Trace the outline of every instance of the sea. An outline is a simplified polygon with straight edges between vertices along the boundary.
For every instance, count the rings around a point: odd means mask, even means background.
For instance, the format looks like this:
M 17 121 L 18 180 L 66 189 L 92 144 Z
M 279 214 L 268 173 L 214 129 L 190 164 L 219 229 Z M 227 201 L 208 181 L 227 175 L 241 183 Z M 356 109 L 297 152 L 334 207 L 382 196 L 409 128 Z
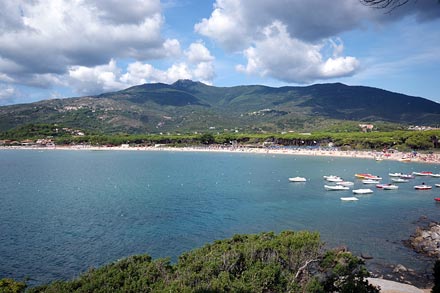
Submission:
M 146 151 L 0 150 L 0 278 L 7 277 L 26 281 L 30 286 L 74 278 L 91 268 L 101 266 L 134 254 L 147 254 L 155 258 L 169 257 L 174 263 L 183 252 L 195 249 L 215 240 L 227 238 L 239 233 L 259 233 L 264 231 L 303 230 L 318 231 L 327 248 L 345 246 L 356 255 L 367 254 L 373 257 L 372 264 L 402 265 L 417 272 L 427 272 L 433 264 L 428 259 L 417 254 L 402 244 L 415 230 L 421 217 L 440 222 L 440 205 L 433 200 L 440 195 L 440 188 L 418 192 L 412 187 L 423 182 L 433 185 L 440 182 L 440 178 L 418 177 L 400 185 L 398 190 L 383 191 L 371 186 L 375 193 L 360 196 L 357 202 L 340 201 L 340 197 L 353 196 L 351 191 L 325 191 L 323 175 L 337 175 L 355 183 L 354 189 L 367 187 L 354 177 L 354 173 L 369 173 L 383 177 L 382 183 L 390 182 L 388 172 L 430 171 L 440 173 L 440 165 L 351 158 L 216 152 Z M 292 183 L 287 179 L 296 176 L 306 177 L 308 182 Z

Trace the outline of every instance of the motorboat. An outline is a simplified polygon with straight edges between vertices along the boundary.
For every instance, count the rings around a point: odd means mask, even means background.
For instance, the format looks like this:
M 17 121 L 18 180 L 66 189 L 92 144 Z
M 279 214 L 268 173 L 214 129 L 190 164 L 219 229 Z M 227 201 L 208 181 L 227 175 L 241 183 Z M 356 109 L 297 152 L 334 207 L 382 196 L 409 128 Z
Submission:
M 417 190 L 428 190 L 432 189 L 432 186 L 427 185 L 423 184 L 421 185 L 417 185 L 413 187 Z
M 403 174 L 399 176 L 400 178 L 405 179 L 411 179 L 415 178 L 414 175 L 410 174 Z
M 433 199 L 437 202 L 440 202 L 440 198 L 438 197 Z
M 389 173 L 388 175 L 391 177 L 399 177 L 403 175 L 403 173 L 399 173 L 401 172 L 397 173 Z
M 324 175 L 323 178 L 327 180 L 328 179 L 337 178 L 341 178 L 339 176 L 333 175 Z
M 397 185 L 392 184 L 388 184 L 384 186 L 383 185 L 383 190 L 395 190 L 399 188 Z
M 372 174 L 366 173 L 358 173 L 354 175 L 356 176 L 355 177 L 359 179 L 365 179 L 366 177 L 373 176 Z
M 341 197 L 340 199 L 343 201 L 357 201 L 360 200 L 356 197 Z
M 373 193 L 373 190 L 369 189 L 356 189 L 352 191 L 355 194 L 366 194 Z
M 290 182 L 306 182 L 307 180 L 306 178 L 302 177 L 292 177 L 288 179 Z
M 354 182 L 348 181 L 340 181 L 342 182 L 338 182 L 337 184 L 343 186 L 347 186 L 347 187 L 355 185 L 354 184 Z
M 362 180 L 362 183 L 365 184 L 377 184 L 381 181 L 377 180 L 369 179 L 366 179 Z
M 349 190 L 349 187 L 338 185 L 324 185 L 324 187 L 326 190 L 333 191 L 338 191 Z
M 326 181 L 331 182 L 342 182 L 343 180 L 343 179 L 339 177 L 336 177 L 332 178 L 327 178 Z
M 385 187 L 384 186 L 390 185 L 388 184 L 377 184 L 376 187 L 377 188 L 381 189 Z
M 391 178 L 391 181 L 395 183 L 405 183 L 409 182 L 409 180 L 401 178 Z
M 436 173 L 438 174 L 433 174 L 435 173 L 431 174 L 431 177 L 440 178 L 440 174 Z
M 440 184 L 435 184 L 436 187 L 440 187 Z
M 432 172 L 427 171 L 424 171 L 420 172 L 413 172 L 411 173 L 415 176 L 431 176 L 432 174 Z

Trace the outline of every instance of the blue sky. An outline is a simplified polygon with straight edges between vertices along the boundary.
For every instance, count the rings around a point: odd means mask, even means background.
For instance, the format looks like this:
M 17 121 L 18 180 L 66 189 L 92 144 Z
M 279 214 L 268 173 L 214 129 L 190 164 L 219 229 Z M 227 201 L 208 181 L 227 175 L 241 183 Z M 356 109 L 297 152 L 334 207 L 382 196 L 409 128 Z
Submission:
M 1 0 L 0 5 L 0 105 L 32 102 L 45 99 L 90 95 L 119 90 L 138 84 L 154 82 L 172 83 L 179 79 L 191 79 L 217 86 L 232 86 L 244 84 L 262 84 L 270 86 L 301 85 L 331 82 L 370 86 L 421 97 L 440 102 L 440 58 L 438 52 L 440 45 L 440 3 L 436 0 L 411 1 L 398 9 L 390 11 L 366 7 L 357 0 L 281 0 L 277 1 L 255 0 L 125 0 L 45 0 L 37 1 L 15 0 Z

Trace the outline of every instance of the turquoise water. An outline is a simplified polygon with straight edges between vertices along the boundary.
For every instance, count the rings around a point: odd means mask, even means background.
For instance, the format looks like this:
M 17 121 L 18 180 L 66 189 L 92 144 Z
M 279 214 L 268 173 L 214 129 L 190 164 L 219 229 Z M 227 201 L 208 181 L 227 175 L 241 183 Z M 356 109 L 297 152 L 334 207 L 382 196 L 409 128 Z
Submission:
M 389 172 L 433 171 L 440 174 L 440 166 L 434 165 L 367 160 L 363 159 L 223 153 L 94 151 L 60 151 L 2 150 L 0 154 L 0 203 L 0 277 L 30 278 L 30 284 L 39 284 L 59 279 L 69 279 L 88 269 L 134 254 L 146 253 L 156 257 L 170 256 L 174 261 L 181 253 L 217 239 L 229 237 L 236 233 L 257 233 L 262 231 L 301 230 L 306 229 L 320 232 L 323 240 L 331 247 L 345 245 L 356 253 L 364 252 L 373 256 L 376 263 L 399 264 L 421 271 L 427 270 L 427 262 L 402 245 L 401 240 L 407 239 L 416 227 L 415 222 L 423 215 L 440 222 L 440 205 L 435 203 L 433 198 L 440 195 L 440 189 L 428 191 L 414 191 L 413 186 L 422 181 L 433 184 L 440 181 L 433 178 L 416 178 L 411 183 L 401 184 L 399 190 L 391 191 L 375 190 L 374 194 L 361 196 L 358 202 L 342 202 L 339 197 L 352 195 L 351 191 L 333 192 L 324 190 L 322 175 L 338 175 L 355 182 L 354 174 L 368 172 L 387 178 Z M 289 183 L 287 177 L 304 176 L 310 180 L 305 183 Z M 357 180 L 355 189 L 363 185 Z

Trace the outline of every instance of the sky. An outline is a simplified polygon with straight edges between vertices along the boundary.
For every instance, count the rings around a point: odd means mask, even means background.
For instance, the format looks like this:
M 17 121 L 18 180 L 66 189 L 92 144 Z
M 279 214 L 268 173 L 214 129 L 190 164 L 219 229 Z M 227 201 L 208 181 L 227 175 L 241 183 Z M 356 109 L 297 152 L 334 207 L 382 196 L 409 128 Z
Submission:
M 0 105 L 35 102 L 40 100 L 91 95 L 114 91 L 145 83 L 172 83 L 180 79 L 189 79 L 216 86 L 229 86 L 258 84 L 276 87 L 285 86 L 305 86 L 310 84 L 340 82 L 350 85 L 370 86 L 440 102 L 440 2 L 436 0 L 411 0 L 405 5 L 395 9 L 377 9 L 365 6 L 358 0 L 275 0 L 59 0 L 0 0 Z

